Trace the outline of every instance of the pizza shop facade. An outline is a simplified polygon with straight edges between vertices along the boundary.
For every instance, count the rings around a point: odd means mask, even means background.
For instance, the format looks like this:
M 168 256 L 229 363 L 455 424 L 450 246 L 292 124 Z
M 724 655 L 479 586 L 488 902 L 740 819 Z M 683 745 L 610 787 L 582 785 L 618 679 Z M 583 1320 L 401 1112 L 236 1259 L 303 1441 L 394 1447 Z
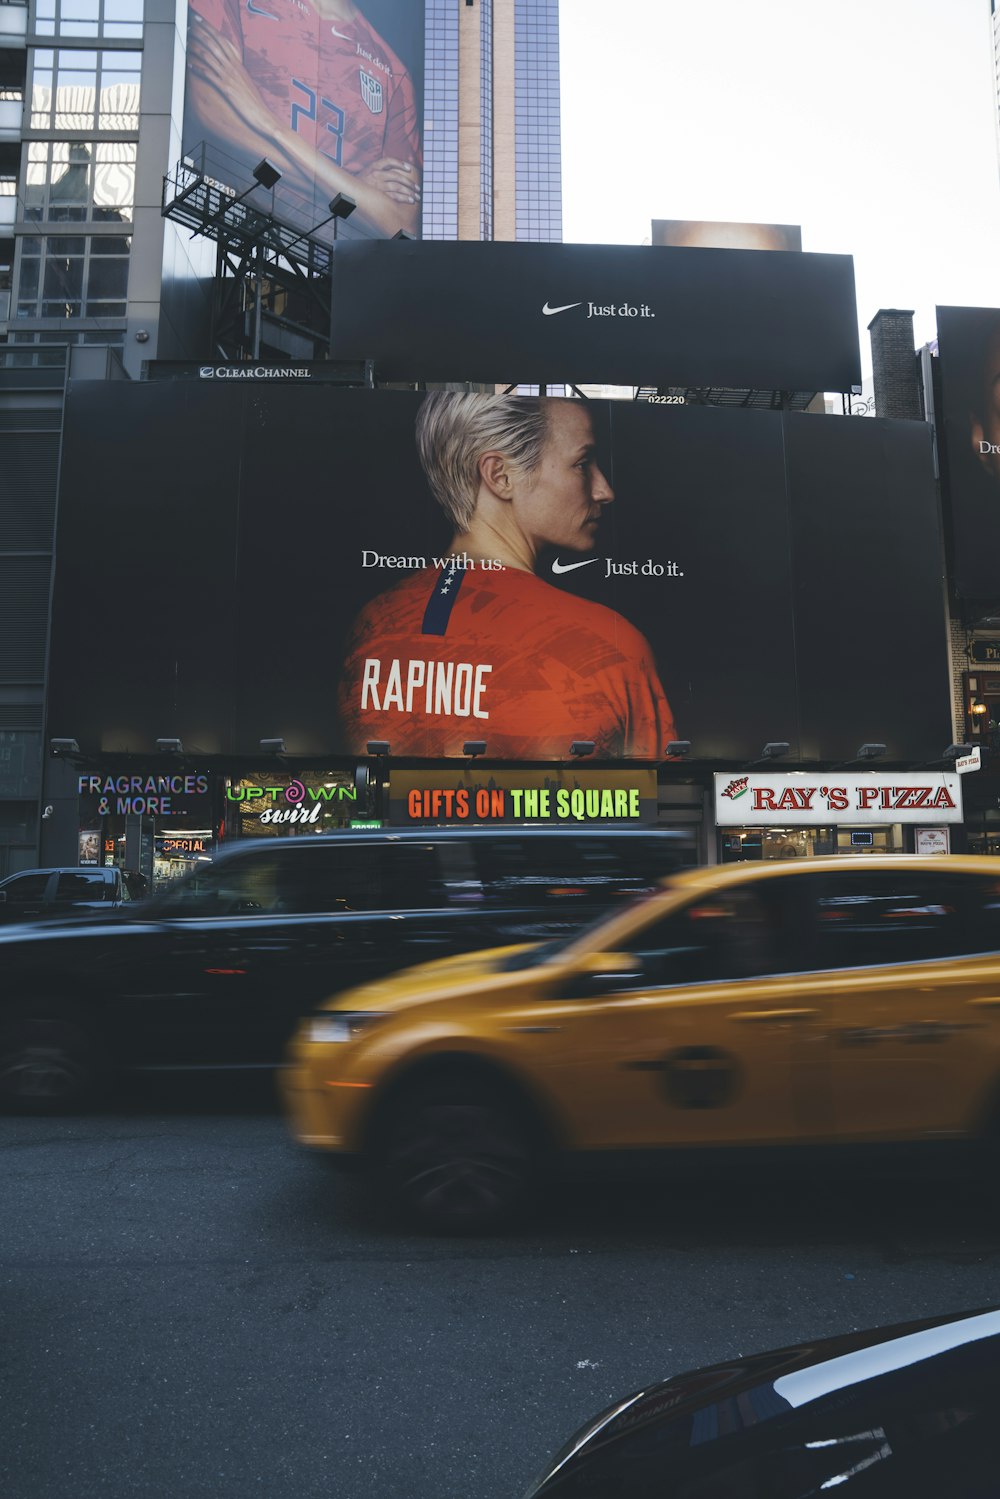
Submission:
M 944 854 L 960 851 L 963 816 L 961 775 L 928 771 L 854 774 L 836 770 L 820 773 L 793 772 L 781 775 L 716 773 L 713 782 L 719 862 L 805 858 L 839 854 Z

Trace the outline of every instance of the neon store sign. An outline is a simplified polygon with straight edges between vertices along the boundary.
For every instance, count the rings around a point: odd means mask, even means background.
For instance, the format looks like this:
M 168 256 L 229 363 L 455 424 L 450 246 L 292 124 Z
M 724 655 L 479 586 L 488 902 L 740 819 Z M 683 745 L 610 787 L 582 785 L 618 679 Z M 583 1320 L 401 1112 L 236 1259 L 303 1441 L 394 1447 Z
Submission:
M 98 809 L 99 816 L 118 815 L 169 815 L 173 812 L 172 799 L 176 796 L 202 796 L 208 793 L 208 777 L 204 774 L 143 775 L 139 774 L 111 776 L 93 774 L 78 776 L 78 795 L 95 795 L 99 798 Z

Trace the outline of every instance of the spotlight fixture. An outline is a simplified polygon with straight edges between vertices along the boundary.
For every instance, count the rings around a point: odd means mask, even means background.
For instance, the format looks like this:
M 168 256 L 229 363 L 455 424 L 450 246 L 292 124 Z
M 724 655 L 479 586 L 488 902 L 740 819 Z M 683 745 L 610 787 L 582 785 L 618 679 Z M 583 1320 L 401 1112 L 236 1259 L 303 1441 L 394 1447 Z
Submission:
M 295 245 L 315 234 L 332 221 L 334 222 L 333 238 L 336 239 L 336 233 L 337 221 L 348 218 L 355 210 L 357 205 L 355 200 L 347 194 L 337 193 L 328 203 L 329 213 L 328 217 L 318 223 L 310 230 L 299 235 L 294 239 L 286 243 L 281 249 L 284 254 Z
M 885 755 L 888 747 L 883 743 L 871 742 L 867 742 L 860 745 L 858 749 L 856 758 L 859 760 L 867 760 L 879 758 Z
M 463 748 L 463 753 L 468 757 L 473 758 L 485 755 L 487 746 L 486 741 L 469 741 L 464 743 Z
M 253 184 L 242 192 L 232 197 L 223 193 L 221 205 L 206 222 L 209 225 L 223 221 L 230 208 L 242 202 L 259 186 L 272 190 L 281 178 L 281 172 L 263 157 L 252 170 Z
M 259 747 L 261 752 L 265 754 L 276 755 L 284 755 L 286 752 L 285 741 L 281 738 L 269 738 L 259 740 Z
M 960 744 L 954 743 L 946 747 L 942 755 L 942 759 L 946 761 L 952 761 L 971 753 L 975 746 L 965 743 Z
M 182 741 L 178 738 L 158 738 L 155 742 L 155 748 L 159 753 L 179 754 L 183 753 L 183 748 Z
M 268 190 L 273 189 L 281 179 L 282 173 L 270 163 L 266 158 L 262 158 L 252 170 L 252 174 L 258 184 Z
M 573 741 L 570 746 L 570 752 L 571 756 L 580 758 L 590 755 L 595 751 L 595 743 L 592 741 Z
M 393 240 L 410 241 L 415 237 L 402 229 L 400 229 L 391 236 Z
M 788 755 L 790 748 L 790 742 L 774 741 L 776 742 L 767 742 L 762 749 L 761 756 L 761 760 L 780 758 Z
M 344 193 L 338 192 L 329 202 L 330 217 L 336 219 L 346 219 L 355 211 L 357 204 L 355 199 Z
M 390 744 L 385 741 L 367 741 L 367 753 L 372 756 L 388 756 L 390 752 Z
M 50 742 L 50 752 L 53 756 L 68 755 L 80 755 L 80 747 L 78 741 L 73 738 L 52 738 Z
M 691 749 L 691 741 L 676 740 L 668 742 L 665 748 L 665 753 L 667 757 L 678 758 L 683 758 L 689 756 Z

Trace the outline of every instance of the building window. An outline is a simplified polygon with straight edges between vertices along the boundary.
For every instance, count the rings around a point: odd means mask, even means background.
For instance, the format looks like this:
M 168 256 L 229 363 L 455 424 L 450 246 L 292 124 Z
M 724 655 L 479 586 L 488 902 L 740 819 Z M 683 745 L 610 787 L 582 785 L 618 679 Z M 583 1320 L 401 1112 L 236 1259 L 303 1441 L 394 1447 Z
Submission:
M 32 80 L 30 125 L 32 130 L 103 131 L 119 133 L 137 131 L 139 126 L 140 77 L 142 54 L 137 51 L 94 51 L 74 49 L 37 49 L 34 54 Z
M 562 235 L 560 142 L 559 137 L 559 45 L 557 0 L 515 0 L 515 103 L 517 203 L 516 212 L 516 239 L 560 242 Z
M 130 240 L 123 236 L 61 236 L 25 237 L 20 242 L 21 256 L 17 288 L 16 317 L 23 318 L 125 317 Z
M 425 0 L 425 165 L 423 203 L 423 237 L 435 239 L 456 239 L 458 231 L 458 95 L 459 15 L 454 0 Z
M 83 329 L 70 331 L 64 328 L 57 330 L 11 329 L 4 361 L 6 368 L 64 368 L 66 361 L 65 345 L 95 345 L 109 347 L 120 352 L 124 349 L 125 329 Z
M 143 0 L 35 0 L 34 30 L 36 35 L 71 38 L 117 38 L 141 40 L 143 27 Z
M 493 123 L 493 0 L 481 0 L 480 22 L 481 26 L 481 133 L 480 166 L 481 195 L 480 238 L 483 242 L 494 239 L 494 219 L 493 204 L 494 182 Z
M 134 201 L 136 144 L 120 142 L 57 142 L 28 142 L 24 211 L 27 221 L 78 222 L 122 222 L 131 219 Z

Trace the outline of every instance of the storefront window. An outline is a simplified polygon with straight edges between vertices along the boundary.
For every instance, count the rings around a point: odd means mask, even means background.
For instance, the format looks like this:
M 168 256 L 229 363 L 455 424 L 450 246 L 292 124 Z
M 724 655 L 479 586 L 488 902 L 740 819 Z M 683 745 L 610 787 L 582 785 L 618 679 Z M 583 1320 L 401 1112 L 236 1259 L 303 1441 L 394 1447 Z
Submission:
M 905 848 L 902 825 L 892 824 L 866 828 L 838 827 L 754 827 L 725 829 L 721 833 L 721 862 L 743 862 L 751 860 L 780 860 L 799 858 L 821 857 L 834 854 L 849 854 L 902 853 Z

